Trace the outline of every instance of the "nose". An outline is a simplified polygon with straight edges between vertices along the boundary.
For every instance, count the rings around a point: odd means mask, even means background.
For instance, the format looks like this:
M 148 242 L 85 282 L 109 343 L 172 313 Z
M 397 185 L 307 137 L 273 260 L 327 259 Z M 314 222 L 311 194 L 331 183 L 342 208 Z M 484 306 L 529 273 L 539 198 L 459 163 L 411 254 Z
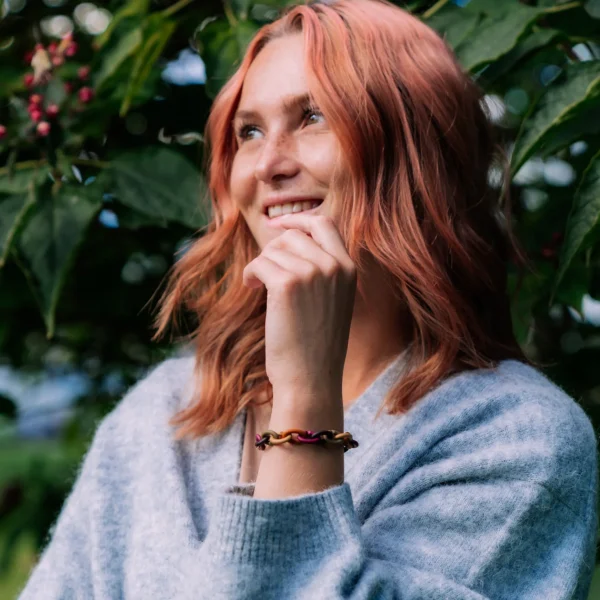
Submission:
M 255 175 L 256 179 L 267 183 L 291 177 L 297 174 L 300 168 L 299 162 L 297 158 L 293 140 L 288 136 L 283 134 L 266 140 L 259 157 L 255 166 Z

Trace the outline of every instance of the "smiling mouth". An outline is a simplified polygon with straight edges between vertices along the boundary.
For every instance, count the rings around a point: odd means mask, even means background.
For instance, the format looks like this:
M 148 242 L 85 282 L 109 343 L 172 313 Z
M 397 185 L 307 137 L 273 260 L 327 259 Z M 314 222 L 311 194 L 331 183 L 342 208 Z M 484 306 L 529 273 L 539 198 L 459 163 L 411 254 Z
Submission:
M 301 212 L 312 212 L 322 204 L 324 200 L 306 200 L 308 201 L 290 203 L 282 205 L 277 205 L 266 208 L 264 213 L 270 221 L 286 214 L 295 214 Z

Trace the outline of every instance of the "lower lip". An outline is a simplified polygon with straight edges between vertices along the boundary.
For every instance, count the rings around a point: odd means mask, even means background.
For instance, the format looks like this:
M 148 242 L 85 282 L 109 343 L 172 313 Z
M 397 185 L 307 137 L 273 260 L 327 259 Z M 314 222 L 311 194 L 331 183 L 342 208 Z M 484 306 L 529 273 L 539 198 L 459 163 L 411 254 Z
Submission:
M 271 218 L 267 215 L 263 215 L 267 220 L 269 224 L 271 224 L 275 225 L 279 222 L 280 218 L 285 215 L 282 215 Z M 319 209 L 322 204 L 322 203 L 312 209 L 306 210 L 301 211 L 297 213 L 291 213 L 294 214 L 313 214 Z

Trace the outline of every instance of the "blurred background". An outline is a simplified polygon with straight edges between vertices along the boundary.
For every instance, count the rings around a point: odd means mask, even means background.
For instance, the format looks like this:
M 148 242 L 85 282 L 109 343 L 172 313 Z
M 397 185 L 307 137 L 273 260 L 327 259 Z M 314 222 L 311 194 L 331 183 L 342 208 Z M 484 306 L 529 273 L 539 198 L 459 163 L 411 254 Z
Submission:
M 92 3 L 67 0 L 3 0 L 0 21 L 0 599 L 16 598 L 73 483 L 78 466 L 99 421 L 150 367 L 178 350 L 177 345 L 150 342 L 152 311 L 164 275 L 209 218 L 199 204 L 205 188 L 201 164 L 204 126 L 213 98 L 235 67 L 257 28 L 276 18 L 288 1 L 275 0 L 134 0 Z M 600 0 L 573 1 L 541 0 L 419 0 L 399 3 L 444 35 L 464 67 L 485 91 L 485 102 L 510 162 L 510 177 L 504 181 L 500 164 L 489 170 L 489 185 L 509 193 L 516 233 L 534 265 L 519 285 L 516 270 L 511 270 L 514 328 L 526 354 L 548 365 L 543 371 L 581 404 L 598 430 L 600 413 Z M 590 598 L 600 598 L 600 574 L 597 570 Z

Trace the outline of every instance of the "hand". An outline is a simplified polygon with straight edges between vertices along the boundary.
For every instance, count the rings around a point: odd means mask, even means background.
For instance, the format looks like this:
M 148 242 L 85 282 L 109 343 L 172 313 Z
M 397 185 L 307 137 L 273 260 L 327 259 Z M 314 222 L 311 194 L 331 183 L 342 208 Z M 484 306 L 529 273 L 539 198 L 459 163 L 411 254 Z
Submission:
M 311 398 L 324 398 L 330 391 L 338 402 L 341 397 L 343 369 L 346 355 L 356 289 L 356 269 L 346 250 L 342 239 L 333 221 L 325 216 L 298 213 L 279 218 L 277 225 L 287 230 L 266 245 L 260 255 L 244 268 L 243 283 L 250 287 L 267 286 L 267 305 L 265 334 L 266 354 L 266 371 L 275 393 L 289 390 L 303 396 L 308 403 Z

